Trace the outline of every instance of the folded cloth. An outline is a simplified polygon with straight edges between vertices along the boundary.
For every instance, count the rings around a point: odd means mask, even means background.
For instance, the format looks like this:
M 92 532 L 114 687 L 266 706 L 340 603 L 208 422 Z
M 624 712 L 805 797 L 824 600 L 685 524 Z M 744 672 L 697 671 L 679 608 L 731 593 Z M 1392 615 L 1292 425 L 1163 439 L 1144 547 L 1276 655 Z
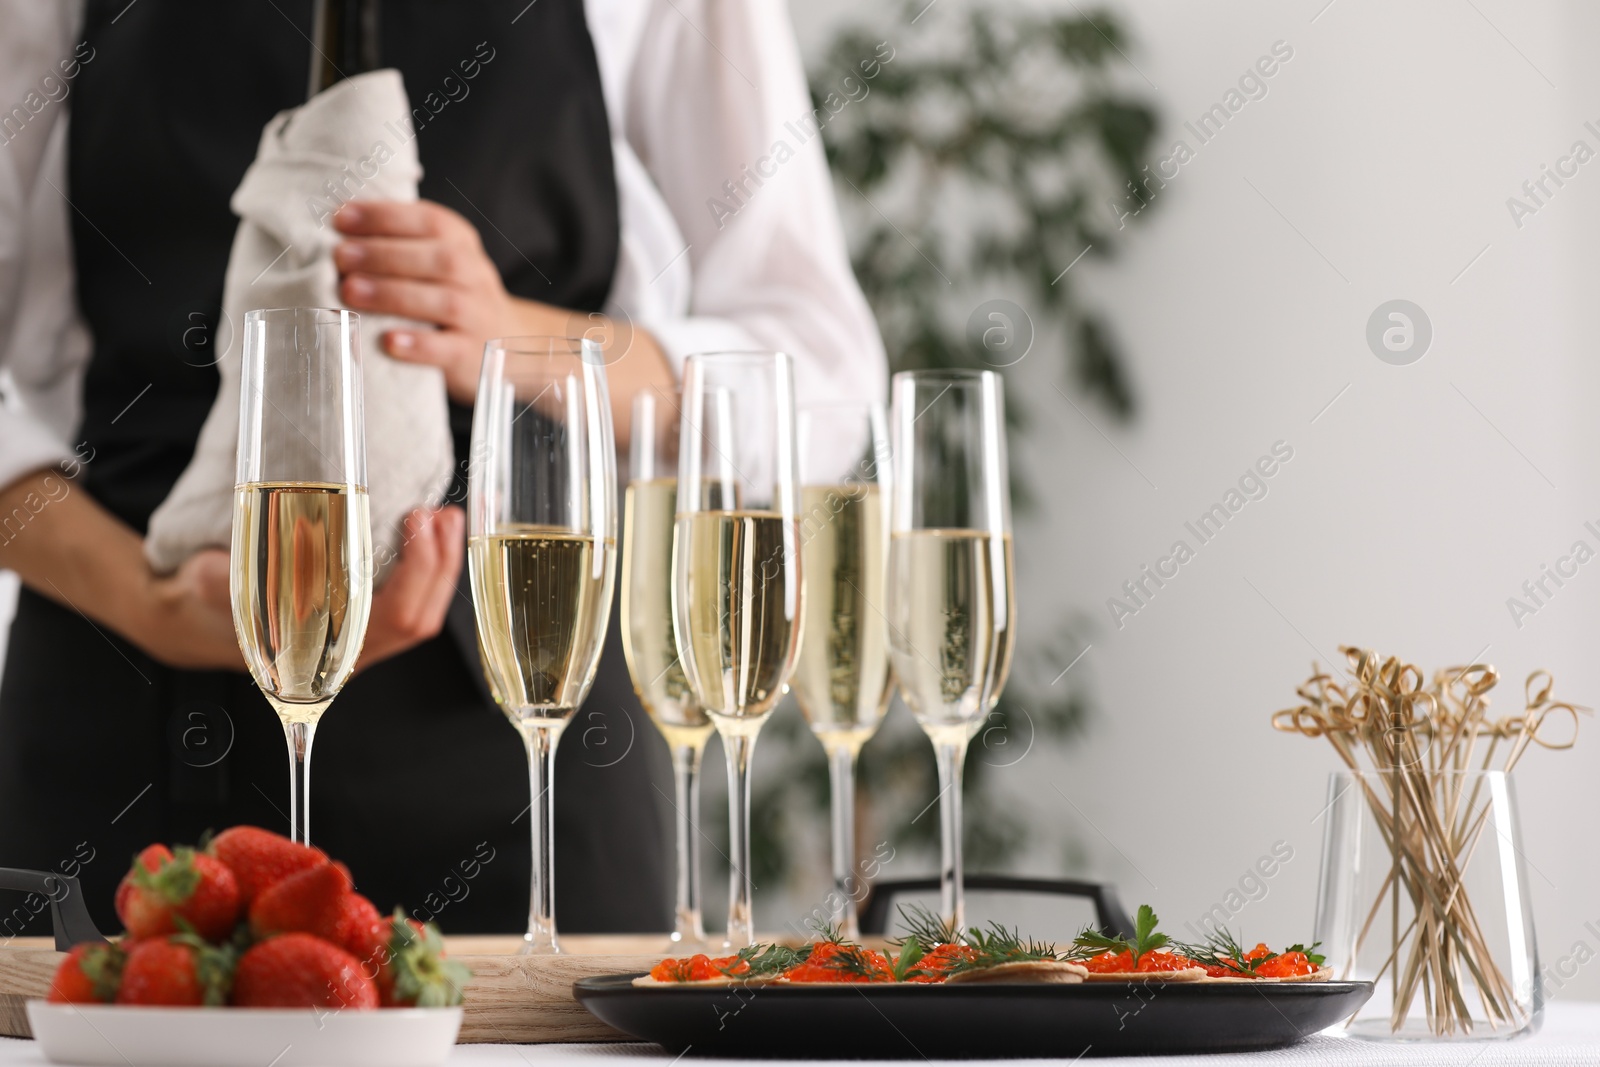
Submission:
M 160 574 L 172 571 L 198 549 L 230 545 L 240 406 L 240 338 L 246 311 L 259 308 L 340 306 L 332 249 L 339 239 L 330 217 L 342 201 L 356 199 L 415 200 L 421 174 L 402 76 L 388 68 L 341 81 L 295 109 L 278 114 L 264 127 L 257 156 L 229 203 L 240 219 L 225 278 L 221 335 L 226 346 L 219 360 L 220 386 L 190 463 L 150 520 L 145 544 L 148 561 Z M 441 501 L 452 477 L 453 453 L 443 375 L 437 368 L 399 362 L 379 351 L 378 339 L 386 329 L 416 324 L 385 316 L 363 315 L 360 322 L 364 386 L 368 490 L 376 566 L 381 574 L 407 538 L 401 522 L 412 508 Z

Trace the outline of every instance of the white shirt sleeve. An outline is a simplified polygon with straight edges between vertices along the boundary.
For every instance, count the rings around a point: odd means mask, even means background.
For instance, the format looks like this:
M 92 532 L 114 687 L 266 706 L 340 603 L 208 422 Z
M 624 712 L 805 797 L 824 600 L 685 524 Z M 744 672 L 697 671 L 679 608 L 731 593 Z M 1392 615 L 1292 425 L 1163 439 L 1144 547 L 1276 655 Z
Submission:
M 31 471 L 67 460 L 73 453 L 67 442 L 79 416 L 82 371 L 89 351 L 87 332 L 77 317 L 70 250 L 69 207 L 65 199 L 66 105 L 84 52 L 75 47 L 73 37 L 79 9 L 69 0 L 0 0 L 0 386 L 0 487 Z
M 623 235 L 611 309 L 652 332 L 676 367 L 693 351 L 760 348 L 784 350 L 795 358 L 797 401 L 884 400 L 887 389 L 886 357 L 874 320 L 852 272 L 796 41 L 782 0 L 590 0 L 591 26 L 607 77 Z

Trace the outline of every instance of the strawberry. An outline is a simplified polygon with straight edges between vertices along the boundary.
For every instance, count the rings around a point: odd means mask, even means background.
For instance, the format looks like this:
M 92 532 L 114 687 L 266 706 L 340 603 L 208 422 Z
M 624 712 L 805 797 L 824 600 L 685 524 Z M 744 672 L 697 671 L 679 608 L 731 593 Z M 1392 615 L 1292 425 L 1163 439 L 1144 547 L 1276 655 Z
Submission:
M 423 925 L 405 917 L 399 908 L 388 923 L 389 935 L 386 960 L 378 979 L 385 1006 L 445 1007 L 462 1004 L 464 988 L 472 976 L 470 969 L 460 962 L 446 959 L 442 937 L 434 924 Z
M 381 946 L 387 942 L 387 927 L 382 918 L 381 914 L 368 898 L 356 892 L 350 892 L 343 899 L 329 939 L 365 962 L 373 948 L 373 932 L 375 927 L 383 927 L 384 932 L 378 939 L 377 944 Z
M 231 870 L 216 858 L 182 847 L 165 859 L 153 850 L 163 846 L 152 846 L 139 856 L 118 892 L 118 913 L 130 936 L 136 941 L 189 930 L 208 940 L 226 939 L 240 915 L 239 887 Z
M 310 933 L 337 943 L 337 928 L 346 898 L 352 893 L 351 878 L 343 864 L 325 864 L 303 870 L 282 879 L 260 893 L 249 910 L 249 921 L 252 934 L 259 940 L 281 933 L 298 932 Z
M 226 1002 L 234 962 L 232 952 L 210 946 L 192 933 L 169 937 L 148 939 L 135 944 L 128 954 L 116 1000 L 120 1005 L 215 1006 Z
M 142 868 L 153 873 L 173 859 L 173 854 L 167 846 L 162 844 L 152 844 L 143 849 L 135 858 L 133 866 L 120 882 L 115 894 L 114 907 L 119 918 L 126 914 L 127 900 L 133 890 L 133 881 L 136 870 Z
M 232 1004 L 242 1007 L 314 1007 L 368 1009 L 379 1007 L 379 994 L 375 981 L 363 974 L 360 962 L 345 950 L 311 934 L 294 932 L 273 937 L 250 948 L 239 961 L 234 980 Z
M 253 826 L 237 826 L 219 833 L 209 844 L 208 851 L 232 870 L 239 885 L 242 904 L 247 911 L 262 891 L 291 874 L 329 863 L 327 856 L 319 850 L 294 842 L 283 836 Z
M 85 943 L 74 947 L 60 965 L 52 981 L 47 1000 L 56 1003 L 110 1003 L 116 998 L 126 957 L 122 948 L 114 943 Z

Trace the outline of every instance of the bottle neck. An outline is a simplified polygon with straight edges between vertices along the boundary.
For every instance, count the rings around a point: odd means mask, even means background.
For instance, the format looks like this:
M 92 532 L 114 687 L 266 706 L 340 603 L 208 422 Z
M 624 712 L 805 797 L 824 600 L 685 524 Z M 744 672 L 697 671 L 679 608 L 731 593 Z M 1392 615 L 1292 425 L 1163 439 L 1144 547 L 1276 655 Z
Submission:
M 378 0 L 315 0 L 313 7 L 313 30 L 308 97 L 313 96 L 341 80 L 379 67 L 377 21 Z

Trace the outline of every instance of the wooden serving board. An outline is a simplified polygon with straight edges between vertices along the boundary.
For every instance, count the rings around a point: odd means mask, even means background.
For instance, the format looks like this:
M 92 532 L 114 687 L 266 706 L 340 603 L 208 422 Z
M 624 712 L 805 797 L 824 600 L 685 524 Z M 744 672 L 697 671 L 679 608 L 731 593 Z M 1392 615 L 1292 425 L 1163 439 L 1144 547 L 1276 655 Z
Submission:
M 474 975 L 465 992 L 465 1017 L 458 1041 L 462 1043 L 536 1043 L 633 1040 L 600 1021 L 572 998 L 572 984 L 582 977 L 647 970 L 668 954 L 666 934 L 648 935 L 568 935 L 561 938 L 563 953 L 557 956 L 517 956 L 523 940 L 517 936 L 462 936 L 446 938 L 448 955 L 469 965 Z M 16 938 L 0 946 L 0 1035 L 28 1038 L 32 1036 L 24 1006 L 27 999 L 43 997 L 64 955 L 56 951 L 50 938 Z

